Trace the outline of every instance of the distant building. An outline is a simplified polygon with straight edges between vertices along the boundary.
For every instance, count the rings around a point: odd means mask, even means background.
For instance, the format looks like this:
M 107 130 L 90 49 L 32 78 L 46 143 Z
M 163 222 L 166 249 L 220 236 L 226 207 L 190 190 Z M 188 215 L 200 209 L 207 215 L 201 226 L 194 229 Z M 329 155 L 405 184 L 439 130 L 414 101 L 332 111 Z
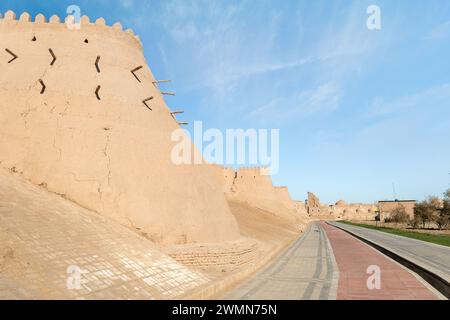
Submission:
M 377 220 L 384 221 L 389 218 L 390 218 L 393 211 L 398 208 L 404 208 L 407 215 L 412 219 L 414 218 L 414 209 L 417 202 L 414 200 L 404 200 L 380 201 L 376 204 L 350 203 L 340 200 L 333 205 L 328 205 L 322 204 L 317 196 L 310 191 L 304 205 L 300 203 L 296 204 L 297 211 L 304 210 L 309 217 L 314 217 L 320 219 L 339 219 L 353 221 L 373 221 Z
M 417 201 L 415 200 L 396 200 L 392 201 L 379 201 L 378 203 L 378 207 L 381 221 L 383 221 L 391 216 L 391 214 L 394 210 L 398 208 L 403 207 L 410 218 L 413 219 L 414 217 L 414 209 L 416 205 Z

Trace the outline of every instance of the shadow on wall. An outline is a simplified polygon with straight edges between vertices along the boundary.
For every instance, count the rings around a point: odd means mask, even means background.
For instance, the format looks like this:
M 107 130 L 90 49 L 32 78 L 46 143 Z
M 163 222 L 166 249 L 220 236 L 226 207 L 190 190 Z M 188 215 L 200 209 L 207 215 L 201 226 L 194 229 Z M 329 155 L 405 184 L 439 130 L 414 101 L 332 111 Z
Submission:
M 275 215 L 288 220 L 294 223 L 299 221 L 303 221 L 305 217 L 301 211 L 297 211 L 294 201 L 291 198 L 287 187 L 274 187 L 270 175 L 267 175 L 267 168 L 243 168 L 236 171 L 231 168 L 226 168 L 219 165 L 212 165 L 215 171 L 219 182 L 222 186 L 223 191 L 229 199 L 237 201 L 245 202 L 254 207 L 268 211 Z

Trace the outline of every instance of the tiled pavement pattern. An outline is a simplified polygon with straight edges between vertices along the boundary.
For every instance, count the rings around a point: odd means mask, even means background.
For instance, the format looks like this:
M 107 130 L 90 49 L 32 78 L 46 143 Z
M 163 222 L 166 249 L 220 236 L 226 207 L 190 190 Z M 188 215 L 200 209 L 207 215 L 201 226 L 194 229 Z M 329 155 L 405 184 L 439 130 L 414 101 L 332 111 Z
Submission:
M 359 236 L 379 245 L 400 256 L 434 273 L 444 279 L 450 282 L 450 247 L 447 247 L 431 243 L 377 231 L 361 227 L 334 222 L 329 222 L 332 224 L 349 231 Z
M 168 299 L 176 297 L 209 281 L 205 275 L 188 269 L 157 250 L 153 244 L 131 231 L 59 197 L 32 185 L 7 171 L 0 169 L 0 299 Z M 77 266 L 86 272 L 81 277 L 80 290 L 67 288 L 68 275 L 67 270 L 69 266 Z
M 328 300 L 336 298 L 337 282 L 337 270 L 330 246 L 325 234 L 319 224 L 312 224 L 303 237 L 296 241 L 286 252 L 276 259 L 273 263 L 246 282 L 231 291 L 224 296 L 225 299 L 240 299 L 249 300 L 272 299 L 277 300 L 281 299 L 298 300 Z
M 333 249 L 339 269 L 340 277 L 339 275 L 338 300 L 373 300 L 377 299 L 384 300 L 425 300 L 438 299 L 438 297 L 428 289 L 411 273 L 398 264 L 356 238 L 341 230 L 323 223 L 322 227 L 325 229 Z M 367 281 L 370 275 L 367 272 L 368 267 L 373 265 L 380 267 L 381 273 L 381 286 L 380 290 L 368 290 Z

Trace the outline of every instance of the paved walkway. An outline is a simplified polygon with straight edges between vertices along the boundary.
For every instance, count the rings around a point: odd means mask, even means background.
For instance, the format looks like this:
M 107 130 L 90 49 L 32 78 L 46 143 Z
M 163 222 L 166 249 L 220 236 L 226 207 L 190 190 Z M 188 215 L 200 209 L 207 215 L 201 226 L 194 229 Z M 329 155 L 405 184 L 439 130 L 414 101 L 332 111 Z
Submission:
M 0 300 L 5 299 L 168 299 L 175 298 L 206 283 L 210 280 L 199 272 L 188 269 L 162 253 L 149 241 L 121 226 L 31 184 L 17 176 L 0 169 Z
M 429 289 L 413 274 L 400 265 L 346 232 L 322 222 L 322 227 L 324 228 L 329 239 L 339 268 L 339 273 L 338 300 L 373 300 L 377 299 L 384 300 L 427 300 L 438 299 L 438 296 Z M 380 288 L 371 290 L 368 287 L 368 279 L 373 273 L 369 274 L 368 269 L 372 266 L 379 269 L 380 273 Z M 376 282 L 370 281 L 370 284 L 376 285 Z
M 269 299 L 278 300 L 282 299 L 291 300 L 331 300 L 336 299 L 338 273 L 335 260 L 325 233 L 318 222 L 310 227 L 302 238 L 298 240 L 283 254 L 270 265 L 249 280 L 225 295 L 224 299 L 254 300 Z
M 357 235 L 383 247 L 412 262 L 438 275 L 450 283 L 450 248 L 422 241 L 390 234 L 361 227 L 353 226 L 341 223 L 333 222 L 331 224 L 336 225 Z

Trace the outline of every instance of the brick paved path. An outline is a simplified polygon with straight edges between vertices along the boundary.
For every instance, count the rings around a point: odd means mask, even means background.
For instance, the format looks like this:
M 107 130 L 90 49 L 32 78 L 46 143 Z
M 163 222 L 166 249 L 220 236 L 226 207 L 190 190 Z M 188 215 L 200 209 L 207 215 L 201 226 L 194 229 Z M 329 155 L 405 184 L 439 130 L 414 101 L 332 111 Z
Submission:
M 0 169 L 0 299 L 170 299 L 175 298 L 209 281 L 205 275 L 187 268 L 160 252 L 154 244 L 130 230 L 33 185 L 19 177 Z M 84 273 L 79 274 L 80 282 L 75 288 L 67 285 L 69 280 L 75 278 L 69 268 L 80 268 Z
M 254 276 L 229 292 L 225 294 L 224 299 L 257 300 L 264 299 L 277 300 L 281 299 L 298 300 L 335 300 L 337 288 L 337 267 L 333 257 L 330 246 L 325 233 L 318 223 L 313 223 L 306 232 L 304 236 L 298 240 L 272 263 Z
M 443 246 L 432 243 L 395 235 L 379 231 L 337 222 L 329 222 L 331 225 L 339 227 L 380 246 L 413 263 L 439 276 L 449 282 L 450 282 L 450 247 Z
M 439 299 L 436 295 L 428 289 L 415 276 L 398 264 L 364 243 L 345 232 L 322 222 L 322 227 L 326 232 L 331 244 L 339 269 L 338 300 L 373 300 L 377 299 L 388 300 L 414 300 L 418 299 L 422 300 Z M 367 281 L 370 276 L 367 272 L 368 266 L 379 266 L 381 273 L 381 290 L 369 290 L 367 286 Z

